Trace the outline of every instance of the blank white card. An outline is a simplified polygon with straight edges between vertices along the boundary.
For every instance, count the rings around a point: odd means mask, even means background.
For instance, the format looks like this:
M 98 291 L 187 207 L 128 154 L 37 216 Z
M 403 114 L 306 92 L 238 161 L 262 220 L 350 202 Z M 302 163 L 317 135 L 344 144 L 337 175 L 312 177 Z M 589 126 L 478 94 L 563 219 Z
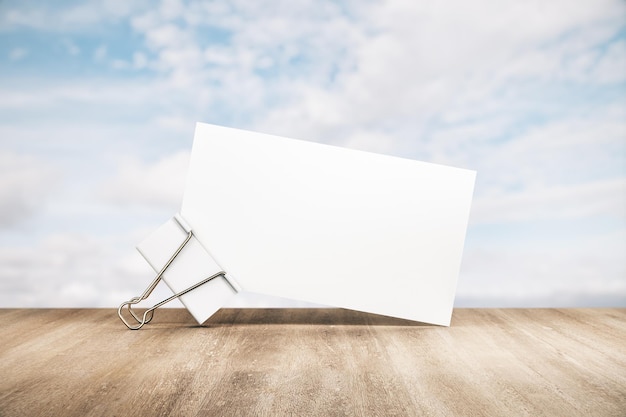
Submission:
M 442 325 L 449 325 L 461 261 L 475 178 L 474 171 L 240 130 L 197 123 L 187 182 L 180 215 L 191 228 L 199 243 L 219 267 L 226 271 L 231 287 L 259 293 Z M 182 301 L 200 323 L 226 301 L 212 299 L 211 287 L 195 289 L 195 296 Z M 175 288 L 182 275 L 165 273 L 164 278 L 171 288 Z

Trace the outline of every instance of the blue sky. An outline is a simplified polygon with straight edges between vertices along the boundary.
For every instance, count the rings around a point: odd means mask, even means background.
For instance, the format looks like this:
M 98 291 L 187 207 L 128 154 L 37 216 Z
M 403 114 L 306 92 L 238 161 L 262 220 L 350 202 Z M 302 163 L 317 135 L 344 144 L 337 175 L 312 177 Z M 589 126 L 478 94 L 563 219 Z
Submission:
M 113 306 L 142 291 L 152 276 L 133 246 L 179 209 L 195 121 L 201 121 L 478 170 L 478 177 L 457 296 L 459 306 L 626 306 L 626 5 L 623 1 L 527 2 L 481 0 L 444 2 L 224 1 L 202 2 L 162 1 L 0 2 L 0 306 Z

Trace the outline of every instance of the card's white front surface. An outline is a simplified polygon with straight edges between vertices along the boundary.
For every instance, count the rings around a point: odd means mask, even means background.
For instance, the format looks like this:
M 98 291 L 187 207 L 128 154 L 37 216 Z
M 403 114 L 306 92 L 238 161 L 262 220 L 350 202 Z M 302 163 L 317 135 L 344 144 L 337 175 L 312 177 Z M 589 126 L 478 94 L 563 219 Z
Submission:
M 198 123 L 196 129 L 190 166 L 181 213 L 202 244 L 244 290 L 442 325 L 449 325 L 474 186 L 475 172 L 467 170 Z

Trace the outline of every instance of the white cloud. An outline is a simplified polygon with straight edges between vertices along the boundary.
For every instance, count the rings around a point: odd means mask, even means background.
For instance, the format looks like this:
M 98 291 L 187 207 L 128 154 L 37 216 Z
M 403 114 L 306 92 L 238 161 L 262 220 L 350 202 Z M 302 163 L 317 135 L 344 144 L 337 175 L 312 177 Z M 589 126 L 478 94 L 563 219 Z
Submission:
M 607 83 L 618 83 L 626 81 L 626 41 L 622 41 L 613 43 L 598 59 L 598 60 L 591 69 L 590 76 L 600 82 Z
M 20 3 L 0 10 L 0 31 L 4 31 L 19 28 L 25 28 L 46 31 L 65 33 L 76 33 L 92 31 L 94 26 L 107 22 L 113 22 L 128 16 L 145 7 L 148 3 L 144 1 L 136 1 L 132 2 L 116 0 L 104 0 L 100 1 L 88 1 L 75 4 L 57 5 L 50 7 L 40 4 Z
M 140 52 L 135 52 L 133 55 L 133 68 L 136 69 L 141 69 L 145 68 L 148 64 L 148 60 L 145 54 L 144 54 Z
M 113 112 L 121 108 L 134 109 L 138 115 L 143 115 L 155 106 L 155 97 L 170 96 L 178 101 L 183 94 L 174 90 L 169 85 L 148 79 L 149 80 L 122 80 L 110 83 L 100 80 L 74 80 L 60 81 L 42 86 L 38 83 L 8 85 L 0 88 L 0 108 L 27 112 L 35 110 L 37 115 L 46 110 L 57 117 L 58 121 L 67 119 L 67 106 L 76 106 L 83 112 L 86 106 L 97 109 L 98 115 L 102 115 L 103 108 Z M 61 114 L 57 113 L 59 109 L 64 109 Z
M 0 150 L 0 229 L 15 226 L 25 221 L 37 213 L 42 211 L 46 202 L 54 192 L 56 187 L 59 186 L 60 174 L 59 170 L 47 162 L 35 157 Z
M 93 57 L 95 61 L 99 62 L 103 61 L 106 57 L 107 55 L 108 49 L 106 45 L 100 45 L 99 47 L 94 50 Z
M 508 193 L 504 195 L 482 197 L 475 200 L 472 207 L 471 221 L 473 225 L 488 223 L 504 223 L 553 219 L 576 219 L 592 217 L 600 217 L 626 220 L 626 179 L 618 179 L 564 186 L 555 186 Z
M 162 128 L 174 131 L 179 132 L 183 134 L 189 133 L 191 127 L 195 125 L 195 120 L 188 116 L 179 116 L 169 115 L 167 116 L 162 116 L 155 119 L 153 123 L 160 128 Z
M 130 67 L 130 64 L 126 61 L 122 59 L 113 59 L 111 62 L 111 67 L 114 69 L 118 70 L 122 70 L 126 69 Z
M 28 49 L 19 47 L 17 48 L 13 48 L 9 53 L 9 60 L 15 62 L 19 61 L 26 57 L 29 53 Z
M 98 238 L 81 234 L 59 234 L 51 235 L 28 246 L 2 247 L 0 251 L 0 307 L 115 307 L 123 301 L 141 293 L 153 277 L 153 272 L 143 260 L 140 255 L 132 250 L 133 245 L 137 243 L 137 232 L 111 238 Z M 169 292 L 162 287 L 155 295 L 155 299 Z
M 80 54 L 82 50 L 71 40 L 68 39 L 64 40 L 63 44 L 66 49 L 67 53 L 72 56 L 76 56 Z
M 593 84 L 602 82 L 585 68 L 570 69 L 568 61 L 572 54 L 580 54 L 582 39 L 593 38 L 592 45 L 585 44 L 586 50 L 608 41 L 619 31 L 621 23 L 614 13 L 624 9 L 624 5 L 616 2 L 580 2 L 571 9 L 566 4 L 530 2 L 516 4 L 485 1 L 480 4 L 450 4 L 386 2 L 364 12 L 365 20 L 371 22 L 368 31 L 357 23 L 354 28 L 361 28 L 361 37 L 346 37 L 340 32 L 333 35 L 347 53 L 332 55 L 350 64 L 337 74 L 331 87 L 306 83 L 290 85 L 293 99 L 284 106 L 272 109 L 259 125 L 261 129 L 292 136 L 315 138 L 331 135 L 340 142 L 345 126 L 364 126 L 392 131 L 396 137 L 405 135 L 408 128 L 416 136 L 423 136 L 425 126 L 433 121 L 464 122 L 479 119 L 519 116 L 531 111 L 545 111 L 549 103 L 537 102 L 528 95 L 535 89 L 544 89 L 544 83 L 564 78 L 561 73 L 579 82 Z M 615 60 L 607 60 L 609 71 L 618 72 L 623 70 Z
M 137 160 L 127 158 L 120 161 L 118 174 L 112 179 L 107 181 L 102 187 L 101 195 L 106 202 L 122 205 L 154 205 L 171 207 L 174 212 L 181 203 L 190 155 L 189 151 L 182 151 L 165 157 L 153 164 L 147 164 Z
M 437 162 L 471 168 L 478 171 L 477 186 L 475 196 L 479 198 L 488 197 L 494 199 L 524 192 L 536 193 L 555 187 L 568 187 L 596 181 L 623 178 L 626 161 L 624 157 L 626 150 L 626 126 L 623 121 L 623 110 L 604 107 L 600 109 L 591 109 L 583 116 L 575 113 L 568 118 L 534 126 L 516 134 L 504 123 L 481 122 L 467 125 L 463 124 L 440 130 L 433 135 L 431 141 L 423 147 L 423 152 Z
M 519 247 L 511 248 L 501 244 L 480 246 L 466 249 L 457 291 L 459 305 L 484 305 L 510 307 L 515 306 L 570 306 L 602 304 L 602 298 L 608 299 L 610 305 L 620 299 L 622 304 L 626 298 L 626 257 L 626 235 L 623 231 L 588 237 L 574 248 L 569 245 L 556 243 L 549 249 L 542 245 L 535 247 Z

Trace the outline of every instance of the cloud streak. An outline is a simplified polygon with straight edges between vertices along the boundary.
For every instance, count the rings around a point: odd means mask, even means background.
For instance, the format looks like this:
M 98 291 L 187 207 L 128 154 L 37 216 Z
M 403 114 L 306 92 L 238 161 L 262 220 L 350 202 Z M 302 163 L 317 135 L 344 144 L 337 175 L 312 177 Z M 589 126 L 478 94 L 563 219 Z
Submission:
M 60 185 L 60 179 L 59 171 L 49 164 L 36 158 L 9 152 L 0 152 L 0 229 L 19 225 L 25 222 L 32 216 L 43 210 L 45 202 L 50 198 L 55 188 Z
M 132 205 L 163 205 L 170 208 L 181 204 L 187 169 L 189 162 L 190 152 L 182 151 L 169 156 L 167 156 L 153 164 L 147 164 L 134 160 L 123 160 L 119 165 L 117 176 L 106 181 L 102 186 L 101 196 L 107 203 L 125 206 Z

